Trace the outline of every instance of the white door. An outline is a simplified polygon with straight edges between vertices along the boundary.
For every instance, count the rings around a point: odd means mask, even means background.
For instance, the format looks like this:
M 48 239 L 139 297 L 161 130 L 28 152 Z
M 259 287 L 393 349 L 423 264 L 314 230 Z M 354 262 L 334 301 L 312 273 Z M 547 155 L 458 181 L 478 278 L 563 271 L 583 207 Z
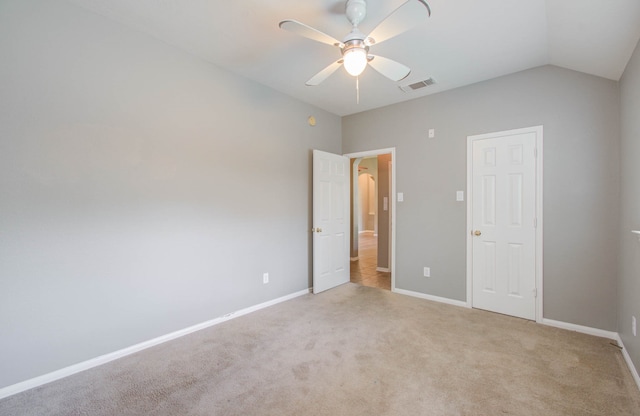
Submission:
M 479 308 L 532 320 L 536 318 L 536 131 L 526 131 L 487 138 L 472 140 L 471 228 L 472 248 L 472 307 Z
M 347 157 L 314 150 L 313 157 L 313 292 L 318 293 L 350 281 L 349 236 L 350 218 L 349 214 L 350 204 L 349 194 L 350 184 L 350 162 Z

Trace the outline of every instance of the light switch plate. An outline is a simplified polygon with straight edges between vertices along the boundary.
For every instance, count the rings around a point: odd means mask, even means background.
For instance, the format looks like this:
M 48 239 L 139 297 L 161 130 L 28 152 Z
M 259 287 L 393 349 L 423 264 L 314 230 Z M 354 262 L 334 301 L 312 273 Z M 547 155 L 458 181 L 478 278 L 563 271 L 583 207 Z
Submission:
M 435 136 L 435 129 L 429 129 L 428 132 L 428 137 L 430 138 L 434 138 Z
M 401 192 L 400 191 L 397 195 L 397 201 L 399 202 L 403 202 L 403 193 Z
M 460 202 L 463 201 L 464 201 L 464 191 L 457 191 L 456 194 L 456 201 Z

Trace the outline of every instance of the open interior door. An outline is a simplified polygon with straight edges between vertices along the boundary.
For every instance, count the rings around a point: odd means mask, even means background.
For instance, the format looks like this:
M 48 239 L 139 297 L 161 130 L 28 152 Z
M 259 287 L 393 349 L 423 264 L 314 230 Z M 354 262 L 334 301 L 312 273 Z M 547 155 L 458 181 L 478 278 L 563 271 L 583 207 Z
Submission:
M 348 282 L 350 278 L 349 247 L 349 191 L 350 175 L 348 158 L 340 155 L 314 150 L 313 157 L 313 293 L 318 293 Z

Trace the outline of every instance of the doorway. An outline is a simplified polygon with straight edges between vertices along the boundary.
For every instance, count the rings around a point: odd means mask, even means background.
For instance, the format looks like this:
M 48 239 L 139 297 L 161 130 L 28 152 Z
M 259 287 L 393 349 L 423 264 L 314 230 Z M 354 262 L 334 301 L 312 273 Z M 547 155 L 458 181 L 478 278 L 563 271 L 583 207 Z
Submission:
M 394 186 L 394 149 L 384 149 L 382 150 L 345 155 L 350 158 L 351 170 L 351 224 L 350 253 L 351 257 L 350 274 L 350 281 L 361 285 L 391 290 L 395 288 L 393 270 L 395 231 L 393 226 L 395 217 L 395 204 L 392 197 Z

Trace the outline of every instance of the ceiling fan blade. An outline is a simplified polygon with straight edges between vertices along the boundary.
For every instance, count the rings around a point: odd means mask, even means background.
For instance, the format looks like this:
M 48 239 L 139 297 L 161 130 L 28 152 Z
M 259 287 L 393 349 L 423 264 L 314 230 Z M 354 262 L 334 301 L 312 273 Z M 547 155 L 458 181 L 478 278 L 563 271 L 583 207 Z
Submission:
M 280 28 L 297 34 L 302 36 L 319 42 L 324 43 L 329 45 L 338 46 L 342 45 L 342 43 L 336 39 L 320 31 L 302 23 L 295 20 L 284 20 L 279 23 Z
M 414 26 L 418 24 L 424 19 L 430 16 L 431 12 L 429 5 L 423 0 L 409 0 L 396 9 L 373 29 L 369 36 L 374 41 L 369 41 L 370 44 L 378 44 L 410 29 Z
M 315 75 L 305 83 L 308 86 L 316 86 L 322 82 L 331 75 L 341 66 L 342 66 L 343 60 L 341 59 L 331 64 Z
M 374 69 L 381 74 L 393 81 L 399 81 L 405 78 L 410 74 L 411 70 L 404 65 L 390 59 L 379 56 L 373 55 L 368 56 L 372 59 L 367 63 Z

